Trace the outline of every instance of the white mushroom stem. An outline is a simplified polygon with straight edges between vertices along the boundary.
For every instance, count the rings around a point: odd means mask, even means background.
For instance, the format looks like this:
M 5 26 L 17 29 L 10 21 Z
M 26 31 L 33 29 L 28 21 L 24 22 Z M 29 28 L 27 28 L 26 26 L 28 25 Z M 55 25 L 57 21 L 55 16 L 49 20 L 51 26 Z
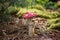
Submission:
M 28 22 L 29 26 L 29 35 L 31 38 L 34 34 L 34 26 L 31 25 L 35 24 L 29 19 L 29 24 Z
M 34 29 L 33 26 L 29 26 L 29 36 L 32 37 L 34 33 Z

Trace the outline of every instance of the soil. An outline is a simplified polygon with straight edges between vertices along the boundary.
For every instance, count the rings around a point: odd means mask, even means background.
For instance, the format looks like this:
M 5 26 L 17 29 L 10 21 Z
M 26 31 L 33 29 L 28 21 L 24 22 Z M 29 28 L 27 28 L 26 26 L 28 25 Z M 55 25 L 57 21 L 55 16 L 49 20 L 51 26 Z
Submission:
M 45 30 L 46 28 L 45 27 L 41 27 L 41 25 L 38 25 L 39 23 L 41 23 L 41 21 L 43 21 L 42 25 L 44 23 L 46 23 L 47 20 L 43 18 L 32 18 L 32 19 L 23 19 L 23 18 L 20 18 L 20 19 L 15 17 L 11 17 L 11 20 L 9 22 L 0 23 L 0 40 L 60 40 L 60 30 L 57 30 L 55 29 L 55 30 Z M 28 24 L 31 22 L 35 22 L 36 21 L 37 24 L 36 24 L 37 25 L 35 29 L 34 35 L 30 37 L 28 33 L 29 33 L 28 30 L 29 29 L 28 26 L 29 26 Z M 40 26 L 40 29 L 37 27 Z M 33 20 L 33 21 L 31 21 L 31 20 Z M 34 26 L 34 24 L 32 26 Z M 39 31 L 41 29 L 41 31 Z M 41 32 L 42 30 L 43 32 Z M 29 20 L 30 20 L 30 21 Z M 38 22 L 38 23 L 37 22 Z M 44 25 L 43 25 L 44 26 Z M 44 30 L 44 31 L 43 30 Z

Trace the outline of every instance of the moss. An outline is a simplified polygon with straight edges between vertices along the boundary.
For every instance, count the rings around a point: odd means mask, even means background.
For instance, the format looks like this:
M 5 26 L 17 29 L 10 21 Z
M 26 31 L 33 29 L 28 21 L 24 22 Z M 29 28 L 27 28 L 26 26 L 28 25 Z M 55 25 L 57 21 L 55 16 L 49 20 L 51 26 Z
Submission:
M 39 16 L 40 17 L 46 18 L 49 19 L 60 17 L 60 14 L 57 12 L 53 12 L 49 13 L 49 12 L 36 9 L 32 8 L 34 9 L 32 9 L 20 8 L 20 11 L 16 14 L 19 15 L 17 16 L 22 15 L 28 11 L 33 12 Z M 22 10 L 23 10 L 23 11 L 22 12 Z
M 49 29 L 53 29 L 60 28 L 60 23 L 55 23 L 57 24 L 52 24 L 47 28 Z
M 48 23 L 47 28 L 50 29 L 60 28 L 60 18 L 55 18 L 57 19 L 48 19 Z

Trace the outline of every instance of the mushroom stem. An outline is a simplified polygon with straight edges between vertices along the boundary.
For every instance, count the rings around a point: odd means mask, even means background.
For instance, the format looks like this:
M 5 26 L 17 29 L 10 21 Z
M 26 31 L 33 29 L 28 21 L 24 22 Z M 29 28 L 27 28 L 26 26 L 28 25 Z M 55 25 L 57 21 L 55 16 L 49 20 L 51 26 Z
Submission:
M 32 37 L 34 33 L 34 29 L 33 26 L 29 26 L 29 36 Z

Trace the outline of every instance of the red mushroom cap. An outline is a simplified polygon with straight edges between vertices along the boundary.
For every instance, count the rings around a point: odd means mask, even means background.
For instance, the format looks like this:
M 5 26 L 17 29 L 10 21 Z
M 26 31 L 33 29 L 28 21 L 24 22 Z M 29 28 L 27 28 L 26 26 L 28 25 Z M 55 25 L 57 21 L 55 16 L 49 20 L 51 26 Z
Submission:
M 23 17 L 21 18 L 32 18 L 38 15 L 34 14 L 36 13 L 31 12 L 27 12 L 21 16 Z

